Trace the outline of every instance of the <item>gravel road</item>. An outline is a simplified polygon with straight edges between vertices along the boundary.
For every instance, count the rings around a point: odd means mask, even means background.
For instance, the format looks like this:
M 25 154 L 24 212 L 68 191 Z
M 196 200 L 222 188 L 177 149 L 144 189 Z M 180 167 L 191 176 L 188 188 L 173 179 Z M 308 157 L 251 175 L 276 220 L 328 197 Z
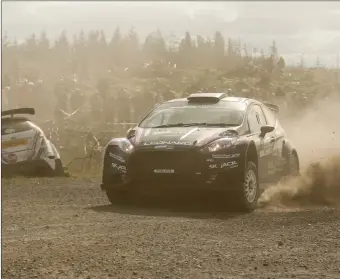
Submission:
M 190 278 L 194 279 L 209 278 L 340 278 L 340 210 L 327 208 L 303 209 L 262 209 L 250 214 L 241 215 L 217 212 L 210 208 L 204 208 L 194 204 L 176 211 L 163 207 L 124 207 L 110 206 L 104 193 L 99 190 L 99 183 L 94 179 L 61 178 L 57 179 L 28 179 L 19 178 L 12 180 L 2 180 L 2 278 L 102 278 Z

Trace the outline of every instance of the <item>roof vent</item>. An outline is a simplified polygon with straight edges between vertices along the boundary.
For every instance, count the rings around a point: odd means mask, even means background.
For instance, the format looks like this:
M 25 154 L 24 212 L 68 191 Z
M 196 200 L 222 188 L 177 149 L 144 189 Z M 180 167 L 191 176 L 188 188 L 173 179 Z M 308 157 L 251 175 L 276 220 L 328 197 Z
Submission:
M 190 102 L 218 102 L 225 97 L 229 96 L 226 94 L 228 93 L 193 93 L 187 97 L 187 100 Z

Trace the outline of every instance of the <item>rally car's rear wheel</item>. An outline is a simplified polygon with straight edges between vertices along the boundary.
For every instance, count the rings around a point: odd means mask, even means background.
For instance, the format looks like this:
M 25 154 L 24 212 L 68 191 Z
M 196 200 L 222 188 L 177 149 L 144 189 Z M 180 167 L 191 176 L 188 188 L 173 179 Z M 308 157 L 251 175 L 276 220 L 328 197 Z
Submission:
M 300 174 L 299 161 L 298 157 L 296 153 L 292 152 L 288 157 L 286 160 L 286 162 L 285 175 L 290 176 L 299 176 Z
M 243 176 L 237 184 L 235 188 L 235 197 L 236 204 L 237 209 L 243 212 L 250 212 L 255 210 L 259 196 L 259 190 L 258 173 L 256 165 L 252 162 L 248 160 Z

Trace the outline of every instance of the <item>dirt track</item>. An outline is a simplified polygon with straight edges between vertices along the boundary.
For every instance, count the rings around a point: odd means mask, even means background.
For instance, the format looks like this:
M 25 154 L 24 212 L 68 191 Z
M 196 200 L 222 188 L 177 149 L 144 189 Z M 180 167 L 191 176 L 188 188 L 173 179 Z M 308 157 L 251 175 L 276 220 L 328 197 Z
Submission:
M 177 278 L 340 278 L 340 210 L 332 209 L 316 209 L 307 211 L 285 210 L 260 210 L 251 214 L 237 215 L 207 211 L 199 213 L 194 206 L 184 211 L 173 212 L 165 209 L 145 208 L 121 208 L 109 206 L 105 196 L 99 189 L 96 181 L 69 179 L 19 179 L 3 181 L 2 250 L 3 248 L 2 278 Z

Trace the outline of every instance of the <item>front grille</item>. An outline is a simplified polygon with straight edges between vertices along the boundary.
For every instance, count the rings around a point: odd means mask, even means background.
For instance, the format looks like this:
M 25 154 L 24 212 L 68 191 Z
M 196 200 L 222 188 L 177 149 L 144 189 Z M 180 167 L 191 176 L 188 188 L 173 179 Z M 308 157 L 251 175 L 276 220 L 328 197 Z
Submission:
M 194 174 L 201 171 L 204 162 L 202 156 L 195 150 L 190 150 L 180 151 L 174 150 L 168 151 L 151 150 L 147 151 L 137 151 L 132 154 L 129 160 L 128 167 L 129 173 L 133 176 L 141 176 L 155 174 L 155 169 L 162 170 L 174 170 L 174 174 L 182 175 L 189 174 Z M 162 175 L 168 176 L 168 174 L 164 174 Z

